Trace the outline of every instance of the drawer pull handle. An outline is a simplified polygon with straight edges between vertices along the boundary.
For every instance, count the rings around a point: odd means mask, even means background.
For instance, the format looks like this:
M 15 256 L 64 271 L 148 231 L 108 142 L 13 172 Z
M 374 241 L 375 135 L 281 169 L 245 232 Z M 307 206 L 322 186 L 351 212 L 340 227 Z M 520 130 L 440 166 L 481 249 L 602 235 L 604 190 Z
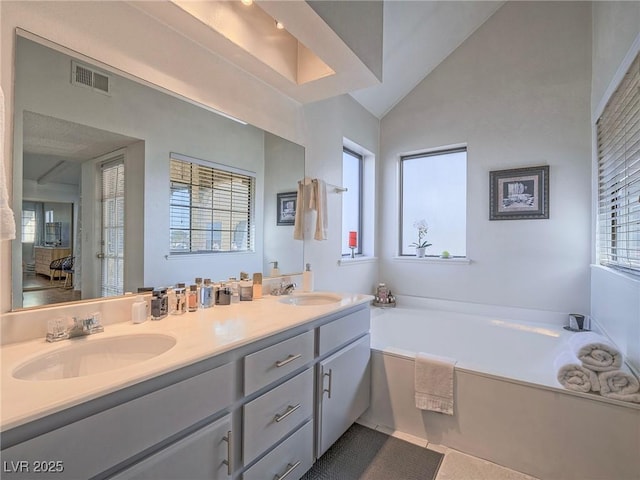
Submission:
M 233 468 L 232 451 L 233 447 L 232 446 L 232 432 L 228 430 L 227 435 L 222 439 L 227 442 L 227 459 L 222 462 L 223 464 L 227 466 L 227 476 L 231 476 Z
M 299 466 L 301 462 L 299 461 L 294 464 L 288 463 L 287 466 L 287 470 L 281 475 L 275 475 L 274 480 L 282 480 L 288 476 L 291 473 Z
M 328 376 L 329 378 L 328 387 L 327 389 L 323 389 L 323 393 L 326 392 L 328 393 L 328 397 L 329 399 L 331 398 L 332 384 L 332 368 L 331 370 L 330 368 L 328 373 L 324 373 L 324 376 Z
M 278 368 L 282 367 L 295 360 L 301 357 L 302 355 L 303 354 L 299 354 L 295 355 L 289 355 L 286 360 L 281 360 L 276 362 L 276 367 Z
M 282 414 L 276 414 L 274 418 L 275 422 L 279 422 L 283 420 L 301 407 L 300 403 L 296 404 L 298 405 L 293 406 L 289 405 L 287 408 L 286 412 Z

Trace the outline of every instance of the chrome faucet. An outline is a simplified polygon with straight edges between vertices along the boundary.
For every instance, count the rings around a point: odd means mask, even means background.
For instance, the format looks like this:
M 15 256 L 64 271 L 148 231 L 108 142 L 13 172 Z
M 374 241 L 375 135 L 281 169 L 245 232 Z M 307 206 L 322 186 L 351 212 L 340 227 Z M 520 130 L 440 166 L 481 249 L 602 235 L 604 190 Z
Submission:
M 291 294 L 297 285 L 295 283 L 283 281 L 280 285 L 280 286 L 275 288 L 271 290 L 271 295 L 278 296 L 283 295 L 287 295 Z
M 100 314 L 96 312 L 85 318 L 74 317 L 72 325 L 68 320 L 61 318 L 48 321 L 48 329 L 46 339 L 49 342 L 53 342 L 60 341 L 65 339 L 89 335 L 97 333 L 103 332 L 104 328 L 101 323 Z

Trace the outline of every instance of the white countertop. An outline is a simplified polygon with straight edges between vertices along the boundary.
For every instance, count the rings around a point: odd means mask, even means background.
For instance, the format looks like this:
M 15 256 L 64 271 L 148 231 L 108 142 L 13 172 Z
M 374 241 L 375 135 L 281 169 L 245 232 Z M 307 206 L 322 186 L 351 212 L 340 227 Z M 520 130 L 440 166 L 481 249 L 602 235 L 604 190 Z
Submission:
M 373 297 L 359 294 L 342 294 L 342 300 L 332 304 L 298 306 L 285 304 L 278 301 L 281 297 L 267 296 L 258 300 L 211 308 L 181 315 L 171 315 L 161 320 L 135 324 L 129 321 L 105 326 L 105 332 L 81 338 L 49 343 L 44 338 L 2 346 L 0 350 L 1 366 L 1 422 L 0 431 L 4 431 L 157 376 L 248 344 L 339 311 L 371 301 Z M 75 341 L 89 342 L 114 336 L 137 334 L 150 333 L 170 335 L 176 339 L 176 345 L 160 355 L 134 365 L 97 374 L 57 380 L 35 381 L 16 379 L 12 374 L 16 368 L 35 357 L 67 347 Z

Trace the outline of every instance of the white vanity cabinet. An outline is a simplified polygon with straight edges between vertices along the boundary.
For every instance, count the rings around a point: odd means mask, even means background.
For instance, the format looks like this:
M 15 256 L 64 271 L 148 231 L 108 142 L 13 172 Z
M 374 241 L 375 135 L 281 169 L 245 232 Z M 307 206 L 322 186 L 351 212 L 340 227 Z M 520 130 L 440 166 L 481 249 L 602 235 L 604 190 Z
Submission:
M 319 350 L 327 353 L 339 347 L 337 351 L 319 362 L 317 368 L 318 393 L 317 398 L 317 449 L 316 456 L 320 457 L 354 422 L 370 405 L 370 358 L 369 309 L 353 313 L 319 328 Z
M 200 361 L 55 413 L 2 434 L 2 480 L 53 478 L 58 480 L 93 479 L 133 480 L 154 479 L 206 480 L 299 479 L 322 453 L 341 436 L 369 405 L 370 311 L 364 303 L 343 311 L 331 313 L 257 339 L 231 350 L 214 354 Z M 42 461 L 52 461 L 50 472 L 32 472 L 35 464 Z
M 198 480 L 210 479 L 219 480 L 231 478 L 232 452 L 232 438 L 231 415 L 227 414 L 222 418 L 208 425 L 152 455 L 114 476 L 108 477 L 112 480 L 152 480 L 165 479 Z
M 92 414 L 2 450 L 3 465 L 7 466 L 2 473 L 3 480 L 14 478 L 23 480 L 44 478 L 67 479 L 87 479 L 104 473 L 144 452 L 154 452 L 155 446 L 201 422 L 231 405 L 234 399 L 232 386 L 235 379 L 233 364 L 228 363 L 128 401 Z M 33 471 L 43 461 L 59 462 L 60 469 L 56 470 L 56 464 L 47 472 Z M 85 407 L 77 407 L 78 413 Z M 20 465 L 29 470 L 25 472 Z M 50 421 L 45 418 L 42 422 Z

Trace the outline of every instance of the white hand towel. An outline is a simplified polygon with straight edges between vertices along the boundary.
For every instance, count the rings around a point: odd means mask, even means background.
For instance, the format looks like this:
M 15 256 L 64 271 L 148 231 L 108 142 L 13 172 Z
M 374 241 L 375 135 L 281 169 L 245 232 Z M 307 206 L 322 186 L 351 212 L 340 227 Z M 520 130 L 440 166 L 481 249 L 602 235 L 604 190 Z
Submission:
M 304 181 L 298 181 L 297 196 L 296 209 L 294 223 L 294 231 L 293 235 L 294 239 L 299 240 L 304 240 Z
M 317 214 L 316 221 L 316 227 L 314 237 L 315 240 L 326 240 L 327 238 L 328 225 L 327 210 L 327 202 L 326 185 L 324 181 L 320 179 L 313 179 L 312 182 L 313 189 L 310 201 L 310 207 L 312 210 L 316 210 Z
M 575 333 L 570 339 L 568 343 L 570 347 L 585 367 L 591 370 L 598 372 L 613 370 L 618 370 L 622 364 L 622 355 L 615 345 L 603 336 L 593 332 Z
M 597 373 L 584 367 L 572 350 L 564 350 L 554 359 L 554 366 L 556 370 L 558 382 L 565 388 L 574 391 L 585 393 L 592 391 L 600 391 L 600 385 Z
M 632 373 L 619 370 L 600 372 L 598 375 L 601 386 L 601 395 L 605 397 L 628 402 L 640 403 L 640 383 L 636 377 Z
M 423 353 L 417 353 L 415 360 L 415 378 L 414 382 L 415 394 L 415 403 L 417 408 L 427 410 L 453 415 L 454 399 L 454 390 L 453 377 L 456 360 L 450 358 L 431 355 Z
M 0 240 L 7 240 L 14 239 L 16 231 L 14 214 L 9 205 L 8 191 L 7 187 L 4 157 L 4 153 L 5 139 L 4 135 L 5 131 L 4 125 L 5 115 L 5 106 L 4 93 L 0 87 L 0 176 Z

